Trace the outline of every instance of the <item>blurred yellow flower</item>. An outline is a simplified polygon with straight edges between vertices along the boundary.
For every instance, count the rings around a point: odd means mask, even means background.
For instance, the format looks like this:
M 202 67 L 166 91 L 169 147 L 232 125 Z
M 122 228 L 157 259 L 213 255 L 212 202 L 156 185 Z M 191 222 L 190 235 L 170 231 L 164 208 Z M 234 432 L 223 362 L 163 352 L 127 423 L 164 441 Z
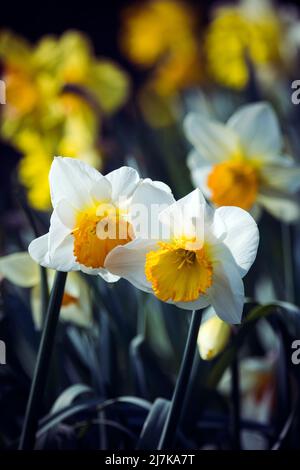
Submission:
M 6 85 L 6 105 L 3 109 L 3 119 L 1 125 L 1 135 L 6 139 L 11 140 L 18 131 L 20 127 L 32 123 L 40 123 L 42 116 L 42 110 L 47 109 L 50 100 L 59 93 L 59 86 L 54 76 L 49 69 L 44 68 L 35 55 L 34 48 L 22 38 L 15 35 L 7 30 L 0 33 L 0 60 L 3 67 L 3 79 Z
M 44 48 L 48 42 L 49 50 L 51 42 L 57 51 L 57 55 L 56 59 L 57 63 L 56 68 L 58 77 L 62 86 L 68 84 L 77 85 L 90 92 L 93 98 L 97 100 L 101 109 L 106 112 L 112 112 L 122 105 L 126 101 L 129 90 L 129 81 L 128 77 L 123 70 L 111 61 L 104 59 L 96 59 L 94 56 L 92 45 L 86 36 L 76 31 L 67 31 L 56 43 L 50 38 L 44 38 Z
M 237 89 L 242 89 L 247 85 L 249 78 L 249 66 L 248 61 L 256 68 L 262 69 L 279 65 L 281 60 L 280 51 L 282 36 L 282 25 L 278 14 L 269 1 L 264 0 L 260 1 L 246 0 L 235 6 L 222 6 L 215 9 L 213 19 L 208 28 L 205 40 L 205 54 L 209 71 L 214 80 L 222 85 Z
M 6 256 L 0 257 L 0 275 L 14 284 L 24 288 L 31 288 L 31 306 L 34 324 L 38 330 L 42 327 L 40 292 L 40 274 L 38 264 L 33 261 L 28 252 L 18 252 Z M 76 273 L 73 272 L 68 275 L 65 290 L 62 301 L 62 306 L 60 314 L 60 321 L 65 322 L 71 322 L 81 327 L 92 327 L 92 317 L 91 300 L 88 287 L 84 280 Z M 55 271 L 48 269 L 47 276 L 50 289 L 54 282 Z
M 121 47 L 130 60 L 142 67 L 155 67 L 151 75 L 150 82 L 153 88 L 161 95 L 170 95 L 186 86 L 199 82 L 201 75 L 201 69 L 198 42 L 195 33 L 195 16 L 190 8 L 181 2 L 168 0 L 156 0 L 146 2 L 139 6 L 135 5 L 125 10 L 123 18 L 123 28 L 121 32 Z
M 36 209 L 47 210 L 50 206 L 48 175 L 54 154 L 62 154 L 81 159 L 94 166 L 100 167 L 101 157 L 98 147 L 98 134 L 100 127 L 100 114 L 113 112 L 124 103 L 128 95 L 129 87 L 128 77 L 118 66 L 107 60 L 98 60 L 94 55 L 92 47 L 87 37 L 77 31 L 68 31 L 59 38 L 52 36 L 46 36 L 33 46 L 20 37 L 8 31 L 1 31 L 0 36 L 0 61 L 3 66 L 3 78 L 6 84 L 7 93 L 0 133 L 2 137 L 14 145 L 24 156 L 20 163 L 19 172 L 20 179 L 28 191 L 29 202 Z
M 39 210 L 47 210 L 51 207 L 50 200 L 50 194 L 48 176 L 52 161 L 54 155 L 62 154 L 82 160 L 91 165 L 96 167 L 100 167 L 100 150 L 97 146 L 96 138 L 96 134 L 98 123 L 95 116 L 89 106 L 79 96 L 65 94 L 62 95 L 60 104 L 62 108 L 60 111 L 62 115 L 66 115 L 61 124 L 45 132 L 39 132 L 32 128 L 28 127 L 19 131 L 18 135 L 15 138 L 15 145 L 24 155 L 20 162 L 19 169 L 19 179 L 28 191 L 28 200 L 32 207 Z
M 1 31 L 0 36 L 0 60 L 3 64 L 3 75 L 7 90 L 7 105 L 4 110 L 4 137 L 10 138 L 16 126 L 20 124 L 20 118 L 29 118 L 31 123 L 35 116 L 35 124 L 41 125 L 41 118 L 56 109 L 54 105 L 60 94 L 67 85 L 75 85 L 90 93 L 104 112 L 112 112 L 124 103 L 128 95 L 129 87 L 128 77 L 118 66 L 107 60 L 99 60 L 94 57 L 92 47 L 87 38 L 81 33 L 74 31 L 68 31 L 59 38 L 47 36 L 33 46 L 28 43 L 22 38 L 7 31 Z

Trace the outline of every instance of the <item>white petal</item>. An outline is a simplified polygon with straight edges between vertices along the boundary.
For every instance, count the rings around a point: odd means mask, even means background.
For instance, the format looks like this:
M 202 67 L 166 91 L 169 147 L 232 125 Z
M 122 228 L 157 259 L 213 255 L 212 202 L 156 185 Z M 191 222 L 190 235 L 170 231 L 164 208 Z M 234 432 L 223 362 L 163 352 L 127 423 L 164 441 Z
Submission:
M 142 238 L 159 238 L 159 213 L 175 202 L 175 200 L 170 190 L 166 191 L 164 186 L 157 185 L 150 180 L 144 181 L 137 188 L 132 198 L 129 210 L 130 221 L 133 225 L 135 236 Z
M 39 283 L 40 279 L 39 268 L 38 266 L 29 255 L 28 252 L 18 252 L 0 258 L 0 274 L 11 282 L 19 286 L 24 287 L 31 287 Z
M 33 240 L 30 244 L 28 248 L 28 250 L 30 255 L 33 259 L 35 261 L 39 264 L 45 267 L 49 267 L 49 260 L 48 243 L 49 235 L 48 233 L 44 235 Z
M 112 201 L 117 203 L 121 200 L 125 200 L 132 196 L 133 193 L 139 183 L 140 178 L 136 170 L 130 167 L 125 166 L 113 171 L 106 175 L 107 180 L 111 183 L 112 191 Z
M 55 218 L 58 217 L 61 222 L 65 227 L 69 229 L 68 232 L 74 228 L 75 226 L 76 216 L 76 212 L 77 212 L 75 208 L 68 200 L 64 199 L 63 199 L 58 202 L 58 203 L 55 208 L 53 213 L 55 213 L 54 218 L 52 215 L 52 224 L 53 226 L 56 222 Z M 52 226 L 52 230 L 54 229 Z
M 144 268 L 145 264 L 146 254 L 157 246 L 156 242 L 140 239 L 136 239 L 125 245 L 114 248 L 107 256 L 105 260 L 105 268 L 110 272 L 126 279 L 136 287 L 147 292 L 152 292 L 151 284 L 147 281 Z
M 265 103 L 256 103 L 241 107 L 228 121 L 228 126 L 234 130 L 239 135 L 243 148 L 247 151 L 247 156 L 252 156 L 260 159 L 269 158 L 276 155 L 281 151 L 282 141 L 277 117 L 269 104 Z
M 159 214 L 159 219 L 163 225 L 170 228 L 169 233 L 177 237 L 185 236 L 192 238 L 196 236 L 198 242 L 202 242 L 204 239 L 204 222 L 206 217 L 206 213 L 209 209 L 202 193 L 198 187 L 196 189 L 170 206 Z
M 55 157 L 50 170 L 49 178 L 52 204 L 54 208 L 61 199 L 66 199 L 78 209 L 93 204 L 93 200 L 90 193 L 95 183 L 104 177 L 96 170 L 82 161 L 72 158 Z
M 61 213 L 55 209 L 51 215 L 49 233 L 48 247 L 50 256 L 54 253 L 57 247 L 69 236 L 71 232 L 71 228 L 68 228 L 62 221 L 60 217 L 64 218 L 65 214 L 65 210 L 62 210 Z M 64 222 L 72 224 L 72 220 L 68 220 L 65 217 Z M 61 204 L 63 206 L 68 203 L 65 202 Z M 70 215 L 73 219 L 74 214 Z M 58 206 L 59 208 L 61 203 L 59 203 Z M 65 209 L 64 207 L 61 208 Z
M 48 267 L 60 271 L 66 272 L 73 271 L 77 271 L 80 269 L 80 265 L 76 262 L 73 251 L 74 247 L 74 239 L 72 235 L 70 235 L 64 239 L 60 244 L 60 245 L 56 247 L 55 251 L 49 255 L 49 263 Z
M 217 256 L 219 261 L 214 264 L 213 277 L 213 283 L 208 293 L 211 303 L 217 314 L 221 319 L 230 324 L 237 324 L 241 322 L 244 302 L 244 288 L 242 279 L 237 267 L 228 249 L 225 250 L 219 246 Z
M 92 325 L 92 321 L 91 314 L 87 315 L 86 314 L 82 309 L 80 305 L 75 304 L 71 304 L 66 306 L 62 306 L 60 314 L 60 321 L 73 323 L 74 324 L 80 327 L 87 328 L 91 326 Z
M 269 212 L 275 217 L 284 222 L 295 222 L 299 220 L 300 216 L 300 206 L 299 202 L 296 198 L 296 196 L 292 196 L 287 194 L 282 193 L 278 191 L 269 189 L 269 190 L 264 189 L 259 195 L 257 199 L 260 204 Z
M 78 264 L 79 268 L 83 273 L 90 275 L 98 275 L 100 274 L 101 268 L 94 268 L 88 267 L 82 264 Z
M 237 207 L 221 207 L 216 210 L 215 215 L 216 218 L 221 218 L 226 228 L 226 235 L 221 238 L 223 242 L 231 252 L 238 267 L 240 274 L 242 277 L 246 274 L 253 263 L 256 257 L 259 241 L 259 233 L 257 225 L 253 218 L 249 213 L 242 209 Z
M 112 283 L 117 282 L 120 278 L 120 276 L 115 275 L 104 269 L 101 269 L 99 273 L 100 276 L 107 282 Z
M 90 193 L 93 199 L 99 202 L 104 201 L 110 201 L 112 196 L 112 189 L 110 181 L 104 176 L 103 177 L 99 179 L 96 183 L 94 183 L 91 189 Z
M 210 304 L 210 299 L 205 295 L 201 295 L 197 300 L 189 302 L 178 302 L 168 301 L 168 303 L 174 304 L 181 309 L 193 311 L 194 310 L 199 310 L 205 308 Z
M 187 164 L 191 172 L 191 177 L 194 187 L 199 187 L 208 199 L 211 197 L 211 191 L 207 185 L 207 179 L 212 170 L 213 166 L 202 159 L 197 151 L 192 150 L 188 155 Z
M 154 181 L 149 178 L 145 178 L 141 183 L 149 183 L 156 187 L 157 188 L 169 193 L 172 193 L 172 191 L 170 187 L 167 184 L 160 181 Z
M 295 165 L 295 162 L 291 159 L 287 157 L 281 157 L 279 160 L 279 158 L 274 162 L 267 163 L 262 167 L 261 171 L 261 175 L 263 180 L 266 185 L 272 188 L 282 190 L 290 193 L 294 193 L 300 189 L 300 167 Z
M 73 252 L 73 238 L 72 234 L 67 237 L 56 246 L 55 250 L 50 253 L 48 249 L 49 243 L 49 233 L 32 241 L 28 248 L 30 256 L 38 263 L 43 266 L 56 270 L 68 272 L 69 271 L 79 270 L 80 268 L 79 264 L 75 260 Z
M 193 145 L 204 160 L 214 163 L 217 163 L 228 159 L 239 151 L 239 142 L 237 136 L 233 130 L 220 123 L 213 121 L 207 119 L 197 114 L 191 113 L 184 119 L 184 127 L 187 138 Z

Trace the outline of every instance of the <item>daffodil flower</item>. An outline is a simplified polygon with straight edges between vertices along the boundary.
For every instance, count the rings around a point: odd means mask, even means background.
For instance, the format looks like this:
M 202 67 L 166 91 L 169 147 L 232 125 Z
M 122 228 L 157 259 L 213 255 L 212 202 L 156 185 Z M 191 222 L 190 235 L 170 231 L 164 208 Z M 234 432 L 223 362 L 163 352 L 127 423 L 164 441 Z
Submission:
M 213 17 L 206 31 L 204 42 L 204 50 L 208 70 L 213 79 L 221 85 L 240 90 L 246 87 L 250 80 L 249 59 L 258 79 L 262 79 L 269 73 L 274 79 L 274 73 L 282 71 L 285 65 L 285 59 L 282 46 L 286 38 L 286 26 L 283 13 L 276 5 L 276 9 L 269 0 L 241 0 L 237 2 L 219 5 L 213 10 Z
M 168 207 L 159 214 L 159 233 L 163 234 L 161 238 L 145 234 L 144 238 L 138 238 L 123 246 L 119 246 L 107 256 L 105 265 L 110 272 L 123 277 L 142 290 L 153 294 L 161 300 L 174 304 L 184 309 L 196 310 L 212 305 L 218 316 L 229 323 L 240 323 L 244 300 L 244 290 L 242 278 L 247 272 L 256 257 L 259 237 L 257 226 L 250 214 L 238 207 L 224 207 L 214 210 L 207 205 L 200 189 L 196 190 Z
M 120 37 L 121 47 L 128 58 L 141 67 L 153 67 L 146 89 L 154 90 L 159 95 L 166 98 L 171 96 L 178 91 L 200 82 L 202 78 L 201 56 L 199 52 L 199 41 L 197 40 L 195 27 L 196 25 L 194 11 L 182 2 L 170 0 L 151 0 L 137 6 L 126 8 L 123 14 L 123 26 Z
M 212 307 L 209 307 L 205 313 L 204 313 L 202 322 L 200 327 L 197 341 L 198 345 L 199 353 L 202 359 L 207 360 L 211 360 L 215 358 L 218 354 L 222 352 L 228 343 L 230 336 L 230 332 L 231 330 L 229 325 L 218 317 Z
M 138 174 L 133 168 L 123 167 L 104 176 L 93 168 L 81 161 L 70 158 L 56 157 L 52 164 L 49 177 L 52 206 L 54 210 L 51 217 L 49 233 L 34 240 L 29 247 L 29 252 L 33 259 L 43 266 L 66 272 L 80 270 L 88 274 L 100 274 L 106 281 L 115 282 L 119 277 L 111 274 L 106 268 L 106 256 L 120 245 L 125 245 L 135 238 L 135 233 L 131 220 L 131 203 L 135 207 L 141 205 L 146 212 L 152 204 L 167 205 L 172 203 L 174 199 L 168 186 L 158 182 L 153 182 L 149 179 L 141 180 Z
M 42 308 L 40 298 L 40 274 L 38 264 L 29 256 L 28 252 L 18 252 L 0 258 L 0 275 L 14 284 L 24 288 L 31 288 L 31 306 L 34 323 L 37 329 L 40 329 L 42 325 L 42 319 L 41 314 Z M 81 327 L 90 327 L 92 324 L 90 295 L 85 281 L 76 273 L 70 273 L 67 279 L 61 309 L 60 320 L 64 322 L 71 322 Z M 50 288 L 52 287 L 55 272 L 52 270 L 47 270 L 48 283 Z
M 276 370 L 277 362 L 279 358 L 278 351 L 274 351 L 262 357 L 250 357 L 242 358 L 239 362 L 239 369 L 240 381 L 239 386 L 241 398 L 241 415 L 244 420 L 251 420 L 266 424 L 270 422 L 274 405 L 274 401 L 276 398 Z M 231 370 L 227 369 L 222 378 L 218 386 L 218 391 L 229 398 L 232 385 Z M 243 431 L 244 443 L 243 448 L 250 449 L 257 449 L 258 443 L 262 443 L 260 435 L 259 442 L 250 431 Z
M 271 107 L 266 103 L 258 103 L 240 107 L 225 124 L 206 119 L 199 114 L 191 113 L 187 115 L 184 124 L 186 135 L 194 147 L 188 157 L 187 163 L 190 169 L 194 185 L 201 188 L 204 193 L 216 206 L 234 205 L 257 214 L 259 207 L 264 208 L 274 216 L 284 221 L 288 222 L 296 220 L 300 214 L 299 205 L 295 198 L 295 193 L 300 187 L 300 167 L 295 164 L 291 157 L 282 154 L 283 143 L 277 118 Z

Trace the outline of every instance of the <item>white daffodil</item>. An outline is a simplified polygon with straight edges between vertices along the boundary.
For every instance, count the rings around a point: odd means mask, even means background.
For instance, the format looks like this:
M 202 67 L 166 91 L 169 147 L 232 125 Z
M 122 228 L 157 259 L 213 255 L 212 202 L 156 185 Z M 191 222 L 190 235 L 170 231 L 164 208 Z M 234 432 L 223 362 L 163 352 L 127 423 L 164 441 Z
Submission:
M 259 103 L 244 106 L 235 112 L 226 124 L 213 121 L 194 113 L 187 114 L 184 124 L 186 136 L 195 148 L 189 155 L 187 163 L 190 169 L 194 185 L 201 188 L 206 196 L 217 206 L 231 205 L 240 207 L 257 214 L 256 208 L 262 207 L 283 221 L 290 222 L 299 218 L 300 214 L 299 205 L 295 198 L 295 194 L 300 187 L 300 167 L 296 166 L 292 158 L 281 154 L 283 143 L 277 118 L 271 107 L 265 103 Z
M 124 246 L 119 246 L 106 257 L 105 266 L 110 272 L 123 277 L 142 290 L 154 293 L 160 300 L 172 303 L 184 309 L 198 309 L 206 307 L 211 304 L 220 318 L 229 323 L 240 323 L 244 301 L 244 290 L 242 278 L 247 272 L 256 257 L 259 235 L 256 223 L 249 213 L 237 207 L 224 207 L 214 210 L 208 206 L 200 190 L 196 189 L 190 194 L 171 205 L 159 214 L 159 233 L 163 235 L 155 238 L 149 234 L 143 238 L 138 238 Z
M 198 343 L 198 348 L 201 358 L 205 360 L 211 360 L 215 358 L 218 354 L 222 352 L 228 343 L 230 338 L 230 334 L 231 330 L 229 325 L 218 317 L 211 306 L 204 314 L 199 331 L 197 343 Z
M 38 264 L 34 262 L 27 252 L 19 252 L 0 258 L 0 275 L 16 285 L 26 288 L 32 288 L 31 293 L 31 306 L 33 318 L 36 328 L 40 329 L 42 325 L 40 286 L 40 274 Z M 77 273 L 70 273 L 67 279 L 61 307 L 60 320 L 74 323 L 81 327 L 88 327 L 92 324 L 90 295 L 86 284 Z M 48 283 L 50 290 L 54 280 L 55 271 L 51 270 L 47 270 Z
M 278 360 L 278 354 L 273 353 L 260 357 L 242 358 L 239 362 L 239 387 L 241 398 L 241 419 L 268 425 L 272 419 L 272 414 L 274 410 L 274 403 L 276 400 L 276 367 Z M 261 433 L 253 429 L 243 429 L 241 433 L 242 443 L 243 450 L 262 450 L 268 448 L 268 441 Z M 218 390 L 230 400 L 230 396 L 232 385 L 231 370 L 227 369 L 222 378 L 218 386 Z
M 169 188 L 162 183 L 149 180 L 141 180 L 137 172 L 133 168 L 125 167 L 120 168 L 104 176 L 96 170 L 83 162 L 72 158 L 56 157 L 52 164 L 49 177 L 53 213 L 51 217 L 49 233 L 34 240 L 29 247 L 29 252 L 33 259 L 43 266 L 62 271 L 75 271 L 80 270 L 88 274 L 100 274 L 106 281 L 115 282 L 119 277 L 111 274 L 105 268 L 106 255 L 120 245 L 125 245 L 136 237 L 131 221 L 133 206 L 135 211 L 140 205 L 146 214 L 151 205 L 160 204 L 164 207 L 172 203 L 174 199 Z

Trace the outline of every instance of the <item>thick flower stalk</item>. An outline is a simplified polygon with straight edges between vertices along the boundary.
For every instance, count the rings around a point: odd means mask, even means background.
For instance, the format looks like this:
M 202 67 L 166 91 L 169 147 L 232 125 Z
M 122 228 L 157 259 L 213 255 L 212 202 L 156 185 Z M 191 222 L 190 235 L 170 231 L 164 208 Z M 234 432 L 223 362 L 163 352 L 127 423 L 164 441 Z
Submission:
M 194 185 L 201 188 L 207 198 L 217 206 L 237 206 L 252 212 L 257 216 L 262 207 L 274 216 L 286 222 L 290 222 L 299 219 L 300 209 L 295 194 L 300 187 L 300 169 L 289 155 L 283 155 L 283 142 L 277 118 L 271 106 L 264 102 L 244 106 L 237 110 L 225 124 L 207 118 L 199 114 L 193 113 L 188 114 L 184 123 L 185 132 L 188 139 L 194 147 L 188 157 L 187 163 L 191 171 L 191 175 Z

